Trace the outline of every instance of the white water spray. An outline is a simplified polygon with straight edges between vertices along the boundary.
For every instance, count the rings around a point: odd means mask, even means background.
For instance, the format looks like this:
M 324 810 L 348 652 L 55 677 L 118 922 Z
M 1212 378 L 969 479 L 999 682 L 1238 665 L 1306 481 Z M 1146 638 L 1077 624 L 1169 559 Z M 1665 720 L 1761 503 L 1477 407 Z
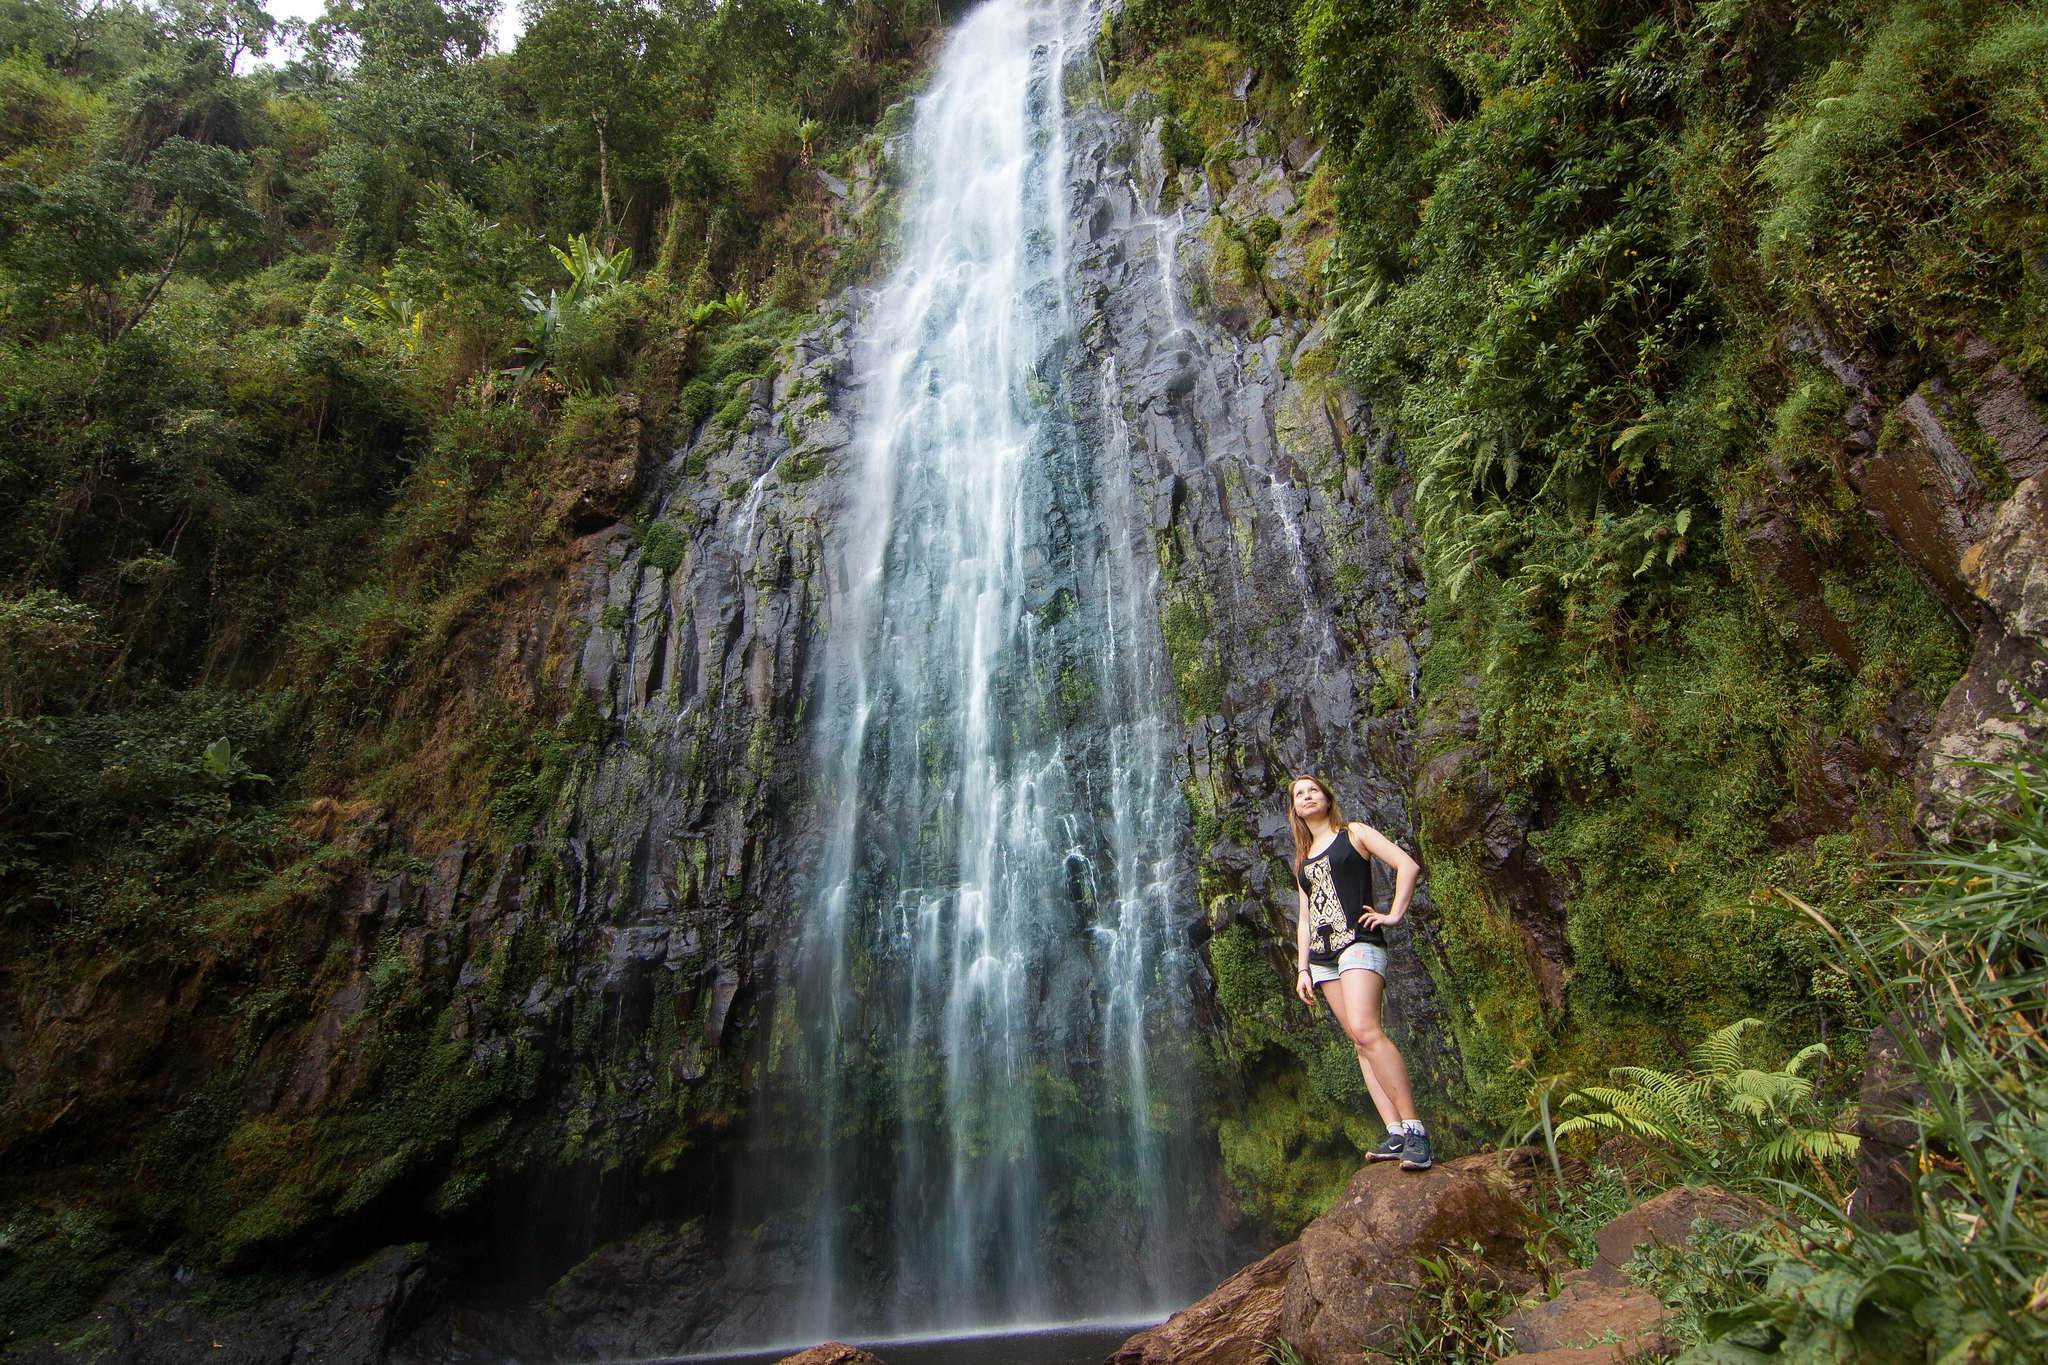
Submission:
M 1063 71 L 1086 56 L 1100 13 L 1083 0 L 993 0 L 962 22 L 916 111 L 904 258 L 874 306 L 860 356 L 868 378 L 860 491 L 845 520 L 845 569 L 833 586 L 819 727 L 820 847 L 811 903 L 770 1046 L 773 1170 L 756 1178 L 797 1192 L 803 1314 L 813 1332 L 934 1330 L 1140 1312 L 1185 1301 L 1176 1258 L 1195 1172 L 1187 953 L 1173 913 L 1182 857 L 1168 682 L 1156 617 L 1153 555 L 1133 490 L 1113 378 L 1098 392 L 1069 393 Z M 1106 436 L 1085 439 L 1074 413 L 1100 403 Z

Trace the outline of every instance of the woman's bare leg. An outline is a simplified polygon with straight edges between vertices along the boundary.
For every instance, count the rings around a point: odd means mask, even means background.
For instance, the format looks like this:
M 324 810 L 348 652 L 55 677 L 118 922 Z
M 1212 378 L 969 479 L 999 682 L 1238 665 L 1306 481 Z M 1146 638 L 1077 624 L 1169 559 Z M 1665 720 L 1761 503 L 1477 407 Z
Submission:
M 1417 1120 L 1410 1081 L 1401 1054 L 1382 1029 L 1381 1012 L 1385 983 L 1378 973 L 1368 970 L 1344 971 L 1334 991 L 1325 988 L 1340 1019 L 1353 1043 L 1370 1087 L 1376 1077 L 1374 1093 L 1377 1104 L 1382 1088 L 1388 1098 L 1382 1112 L 1391 1107 L 1396 1115 L 1387 1122 Z
M 1357 1055 L 1363 1079 L 1384 1125 L 1390 1129 L 1397 1127 L 1402 1121 L 1394 1101 L 1368 1061 L 1364 1049 L 1358 1048 Z M 1338 1021 L 1348 1037 L 1353 1036 L 1343 989 L 1343 979 L 1357 973 L 1344 973 L 1339 981 L 1323 983 L 1322 990 Z

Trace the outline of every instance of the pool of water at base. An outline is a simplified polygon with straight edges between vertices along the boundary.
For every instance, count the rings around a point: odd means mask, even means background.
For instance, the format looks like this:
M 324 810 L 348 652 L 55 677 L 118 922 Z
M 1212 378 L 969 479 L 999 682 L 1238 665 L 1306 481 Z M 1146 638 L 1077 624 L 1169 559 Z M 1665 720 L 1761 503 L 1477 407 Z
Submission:
M 888 1365 L 1099 1365 L 1135 1332 L 1154 1324 L 1157 1319 L 1135 1319 L 1130 1321 L 1071 1324 L 1028 1329 L 1013 1328 L 951 1335 L 852 1342 L 880 1357 Z M 788 1347 L 761 1352 L 687 1358 L 687 1365 L 773 1365 L 802 1347 Z

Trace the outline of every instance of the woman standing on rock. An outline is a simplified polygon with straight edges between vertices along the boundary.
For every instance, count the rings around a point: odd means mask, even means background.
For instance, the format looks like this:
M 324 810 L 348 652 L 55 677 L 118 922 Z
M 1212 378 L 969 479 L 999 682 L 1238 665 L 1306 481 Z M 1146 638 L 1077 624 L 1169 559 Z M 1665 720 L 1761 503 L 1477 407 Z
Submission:
M 1380 1024 L 1387 957 L 1384 927 L 1401 921 L 1409 905 L 1420 869 L 1415 859 L 1375 829 L 1361 822 L 1345 823 L 1328 787 L 1317 777 L 1303 775 L 1290 784 L 1290 813 L 1299 901 L 1296 993 L 1309 1006 L 1318 985 L 1354 1046 L 1364 1080 L 1388 1132 L 1369 1154 L 1373 1160 L 1400 1160 L 1404 1169 L 1427 1170 L 1434 1160 L 1426 1130 L 1418 1119 L 1404 1059 Z M 1397 885 L 1389 912 L 1380 915 L 1371 906 L 1371 859 L 1376 856 L 1397 870 Z

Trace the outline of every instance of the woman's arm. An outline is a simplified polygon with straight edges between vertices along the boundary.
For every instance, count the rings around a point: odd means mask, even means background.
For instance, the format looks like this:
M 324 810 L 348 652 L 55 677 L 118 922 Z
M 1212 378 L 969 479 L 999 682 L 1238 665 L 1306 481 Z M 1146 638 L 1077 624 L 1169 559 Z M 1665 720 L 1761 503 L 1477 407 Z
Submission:
M 1314 1005 L 1313 983 L 1308 968 L 1308 958 L 1310 935 L 1308 900 L 1306 893 L 1298 887 L 1297 944 L 1296 960 L 1298 969 L 1295 984 L 1296 994 L 1304 1003 Z
M 1374 828 L 1361 822 L 1353 822 L 1348 829 L 1355 849 L 1363 855 L 1376 856 L 1396 870 L 1398 883 L 1388 913 L 1369 912 L 1360 917 L 1363 927 L 1378 928 L 1397 923 L 1403 918 L 1410 903 L 1420 870 L 1419 864 L 1413 857 Z

